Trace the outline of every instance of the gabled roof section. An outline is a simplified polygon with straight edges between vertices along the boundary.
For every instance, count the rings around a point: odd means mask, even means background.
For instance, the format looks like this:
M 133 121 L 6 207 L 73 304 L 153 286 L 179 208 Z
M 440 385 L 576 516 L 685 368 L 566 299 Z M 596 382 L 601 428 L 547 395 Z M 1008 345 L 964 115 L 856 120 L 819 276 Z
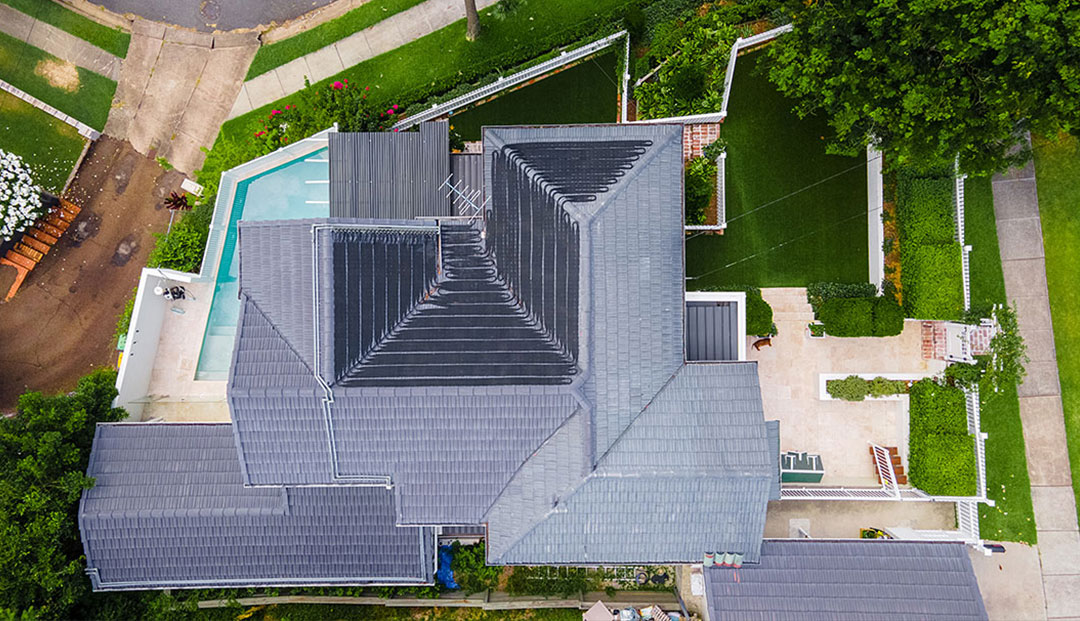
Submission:
M 98 426 L 87 475 L 97 479 L 94 487 L 84 492 L 79 514 L 80 532 L 94 590 L 321 584 L 424 584 L 432 582 L 434 534 L 430 529 L 396 527 L 392 492 L 379 487 L 305 488 L 244 488 L 230 424 L 117 424 Z
M 418 131 L 399 132 L 329 133 L 330 185 L 330 217 L 374 219 L 410 219 L 416 217 L 449 216 L 451 207 L 446 190 L 440 187 L 450 174 L 450 155 L 447 121 L 421 123 Z
M 696 562 L 704 551 L 741 552 L 748 561 L 756 560 L 778 456 L 763 417 L 755 362 L 684 365 L 621 436 L 580 485 L 551 500 L 543 513 L 534 512 L 533 527 L 509 546 L 489 550 L 490 562 L 511 564 L 640 563 Z M 489 533 L 493 542 L 522 530 L 521 525 L 494 512 L 489 515 Z
M 739 569 L 712 567 L 705 570 L 707 604 L 711 621 L 733 621 L 751 618 L 765 618 L 776 621 L 799 621 L 824 618 L 840 621 L 861 621 L 867 619 L 894 621 L 913 619 L 963 621 L 981 621 L 988 618 L 965 544 L 959 543 L 873 540 L 843 541 L 817 540 L 770 540 L 762 542 L 760 562 L 755 565 L 745 564 Z

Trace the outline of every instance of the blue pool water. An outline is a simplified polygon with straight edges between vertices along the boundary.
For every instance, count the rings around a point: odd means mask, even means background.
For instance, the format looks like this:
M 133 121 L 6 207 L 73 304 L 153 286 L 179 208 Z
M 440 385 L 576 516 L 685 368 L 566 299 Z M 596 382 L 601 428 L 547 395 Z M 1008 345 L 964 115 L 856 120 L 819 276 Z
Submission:
M 327 163 L 307 161 L 312 159 L 323 160 L 327 158 L 327 149 L 322 149 L 239 182 L 224 241 L 209 315 L 195 376 L 196 380 L 227 380 L 240 308 L 238 294 L 237 224 L 241 221 L 323 218 L 329 216 L 329 186 L 324 183 L 311 184 L 306 181 L 322 181 L 328 178 L 329 168 Z M 314 204 L 307 201 L 323 201 Z

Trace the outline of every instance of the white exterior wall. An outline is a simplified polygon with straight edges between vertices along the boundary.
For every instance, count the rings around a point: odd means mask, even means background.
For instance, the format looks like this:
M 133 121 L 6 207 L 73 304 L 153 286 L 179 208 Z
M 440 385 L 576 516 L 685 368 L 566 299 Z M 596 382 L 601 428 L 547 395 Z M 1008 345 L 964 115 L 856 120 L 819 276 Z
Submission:
M 138 420 L 141 416 L 153 370 L 163 321 L 168 310 L 168 303 L 164 298 L 154 294 L 153 289 L 158 285 L 167 286 L 168 282 L 158 274 L 158 270 L 143 268 L 140 278 L 124 350 L 116 382 L 118 393 L 112 405 L 126 409 L 134 420 Z

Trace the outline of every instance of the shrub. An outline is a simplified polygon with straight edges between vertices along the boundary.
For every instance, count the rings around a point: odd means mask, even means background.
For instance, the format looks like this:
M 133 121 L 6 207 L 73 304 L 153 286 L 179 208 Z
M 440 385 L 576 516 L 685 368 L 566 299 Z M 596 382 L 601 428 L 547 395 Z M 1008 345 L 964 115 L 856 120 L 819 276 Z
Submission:
M 869 381 L 868 386 L 869 396 L 877 398 L 893 395 L 902 394 L 908 391 L 906 382 L 899 380 L 891 380 L 879 376 Z
M 945 370 L 945 377 L 952 385 L 963 388 L 974 388 L 978 385 L 986 369 L 986 365 L 985 361 L 979 361 L 973 364 L 965 363 L 954 363 L 949 365 Z
M 123 309 L 117 320 L 117 325 L 114 334 L 114 340 L 117 341 L 128 333 L 131 318 L 133 311 L 137 290 L 137 286 L 131 293 L 126 301 Z
M 812 283 L 807 286 L 807 300 L 817 317 L 821 304 L 830 299 L 837 298 L 855 298 L 874 297 L 877 293 L 876 287 L 870 283 L 839 283 L 825 282 L 821 283 Z
M 702 225 L 706 223 L 706 211 L 716 193 L 716 180 L 717 170 L 715 162 L 704 157 L 697 157 L 690 160 L 685 169 L 685 197 L 686 225 Z
M 904 323 L 904 314 L 902 309 L 893 297 L 883 296 L 875 299 L 873 305 L 873 336 L 880 337 L 896 336 L 903 331 Z
M 909 450 L 909 479 L 913 485 L 931 495 L 960 496 L 973 496 L 977 491 L 977 479 L 974 441 L 971 435 L 931 434 L 925 437 L 911 439 Z
M 1001 329 L 992 339 L 989 346 L 990 359 L 987 368 L 987 381 L 995 392 L 1000 392 L 1004 386 L 1014 386 L 1020 382 L 1026 374 L 1025 364 L 1029 361 L 1026 344 L 1020 334 L 1015 309 L 1008 306 L 995 308 L 994 317 Z
M 964 393 L 959 389 L 927 379 L 914 383 L 910 390 L 909 431 L 909 476 L 912 484 L 931 495 L 973 495 L 976 491 L 974 439 L 968 432 Z
M 469 594 L 497 588 L 502 569 L 501 567 L 486 565 L 485 543 L 481 542 L 473 545 L 465 546 L 455 541 L 451 546 L 452 559 L 451 564 L 454 580 L 465 593 Z
M 852 375 L 840 380 L 827 380 L 826 387 L 828 394 L 834 398 L 852 402 L 863 401 L 869 393 L 869 383 L 864 379 L 856 375 Z
M 513 596 L 524 595 L 568 597 L 582 592 L 601 591 L 604 579 L 602 572 L 578 567 L 556 567 L 541 566 L 537 567 L 515 567 L 507 580 L 506 587 L 507 593 Z
M 902 246 L 902 265 L 901 278 L 904 308 L 907 316 L 919 319 L 952 319 L 961 317 L 963 310 L 961 249 L 957 242 L 950 244 Z
M 820 308 L 819 317 L 828 335 L 846 337 L 860 337 L 873 335 L 873 318 L 874 298 L 833 298 L 823 303 Z
M 9 240 L 18 233 L 23 231 L 45 212 L 41 197 L 42 188 L 33 181 L 30 170 L 19 156 L 0 149 L 0 240 Z
M 954 197 L 954 181 L 952 177 L 929 178 L 915 178 L 901 173 L 898 178 L 897 199 L 897 214 L 903 241 L 907 243 L 920 244 L 940 244 L 954 241 L 956 232 Z
M 186 272 L 199 272 L 209 232 L 209 225 L 213 212 L 213 202 L 203 202 L 176 222 L 167 234 L 155 234 L 156 242 L 149 255 L 147 265 L 152 268 L 161 267 Z

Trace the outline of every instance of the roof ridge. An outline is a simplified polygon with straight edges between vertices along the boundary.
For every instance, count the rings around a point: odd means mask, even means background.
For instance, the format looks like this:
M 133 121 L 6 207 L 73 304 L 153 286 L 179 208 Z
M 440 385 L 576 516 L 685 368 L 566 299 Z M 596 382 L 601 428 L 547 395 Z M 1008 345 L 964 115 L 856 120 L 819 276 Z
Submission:
M 624 438 L 629 431 L 641 418 L 649 408 L 656 400 L 671 384 L 675 379 L 686 367 L 686 363 L 684 361 L 664 383 L 660 388 L 650 399 L 610 444 L 603 454 L 597 457 L 594 463 L 594 472 L 607 457 Z
M 240 294 L 243 298 L 244 302 L 250 303 L 253 307 L 266 322 L 270 328 L 285 344 L 288 349 L 297 359 L 300 363 L 312 376 L 314 381 L 316 378 L 314 371 L 284 334 L 278 329 L 276 325 L 263 310 L 255 299 L 241 290 Z M 230 375 L 231 375 L 236 364 L 230 364 Z M 239 338 L 240 331 L 238 329 L 237 334 Z

